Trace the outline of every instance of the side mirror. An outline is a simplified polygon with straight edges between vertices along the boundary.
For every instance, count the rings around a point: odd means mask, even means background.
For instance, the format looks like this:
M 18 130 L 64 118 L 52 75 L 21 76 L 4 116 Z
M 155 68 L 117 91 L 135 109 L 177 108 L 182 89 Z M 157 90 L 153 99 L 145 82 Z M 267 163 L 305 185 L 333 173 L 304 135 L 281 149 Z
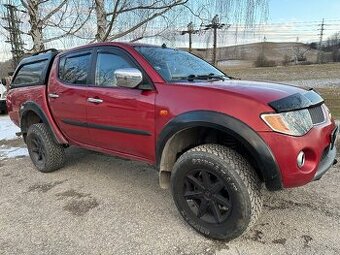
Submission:
M 114 71 L 114 78 L 115 76 L 117 86 L 130 88 L 134 88 L 139 85 L 142 81 L 143 80 L 143 76 L 141 72 L 138 69 L 134 68 L 121 68 L 123 69 L 118 69 Z

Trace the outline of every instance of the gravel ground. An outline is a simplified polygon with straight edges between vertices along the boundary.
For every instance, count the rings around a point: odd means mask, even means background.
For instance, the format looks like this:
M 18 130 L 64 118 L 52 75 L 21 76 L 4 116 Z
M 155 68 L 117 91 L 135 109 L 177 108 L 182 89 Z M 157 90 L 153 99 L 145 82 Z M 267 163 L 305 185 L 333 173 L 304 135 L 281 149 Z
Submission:
M 70 147 L 67 151 L 68 162 L 64 168 L 54 173 L 44 174 L 36 171 L 28 157 L 11 158 L 0 160 L 0 254 L 340 254 L 340 194 L 339 190 L 340 176 L 340 168 L 334 168 L 320 180 L 303 187 L 274 193 L 264 191 L 265 203 L 262 215 L 255 227 L 244 236 L 228 243 L 206 239 L 190 228 L 182 219 L 175 207 L 170 192 L 159 188 L 157 172 L 151 167 L 142 163 L 124 160 L 85 150 Z

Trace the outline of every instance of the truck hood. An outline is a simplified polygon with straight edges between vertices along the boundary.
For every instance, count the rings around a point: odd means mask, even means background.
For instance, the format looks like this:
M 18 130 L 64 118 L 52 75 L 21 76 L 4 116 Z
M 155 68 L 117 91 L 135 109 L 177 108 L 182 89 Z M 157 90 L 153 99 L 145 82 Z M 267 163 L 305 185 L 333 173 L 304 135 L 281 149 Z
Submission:
M 220 90 L 240 96 L 249 98 L 270 106 L 278 112 L 306 108 L 319 103 L 323 102 L 322 98 L 314 91 L 305 89 L 290 85 L 278 83 L 234 80 L 227 80 L 223 81 L 203 82 L 190 83 L 186 82 L 181 84 L 207 88 L 211 89 Z

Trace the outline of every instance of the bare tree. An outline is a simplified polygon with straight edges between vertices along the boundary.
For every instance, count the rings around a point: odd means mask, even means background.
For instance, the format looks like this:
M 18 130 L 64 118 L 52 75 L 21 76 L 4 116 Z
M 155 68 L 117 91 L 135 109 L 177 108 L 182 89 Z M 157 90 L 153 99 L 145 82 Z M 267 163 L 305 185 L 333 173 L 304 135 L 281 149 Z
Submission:
M 142 1 L 137 1 L 119 0 L 115 1 L 109 10 L 106 9 L 104 0 L 95 0 L 95 7 L 97 22 L 97 32 L 95 37 L 96 41 L 111 41 L 125 36 L 144 26 L 149 22 L 165 14 L 175 8 L 175 7 L 183 5 L 190 0 L 164 0 Z M 116 24 L 120 24 L 117 30 L 112 31 Z
M 30 52 L 37 52 L 45 49 L 45 43 L 60 39 L 67 36 L 74 35 L 81 29 L 88 20 L 90 16 L 92 8 L 91 7 L 86 10 L 80 6 L 79 1 L 71 0 L 61 0 L 57 1 L 47 0 L 20 0 L 22 5 L 27 12 L 29 27 L 27 34 L 32 38 L 33 46 Z M 45 36 L 52 27 L 53 31 L 53 35 L 49 37 Z
M 293 48 L 293 55 L 295 64 L 298 64 L 298 62 L 304 61 L 308 61 L 307 60 L 306 54 L 311 50 L 311 48 L 304 44 L 299 42 L 299 38 L 297 38 L 296 42 Z
M 94 0 L 96 16 L 96 30 L 93 35 L 95 41 L 112 41 L 118 39 L 122 39 L 130 41 L 136 41 L 152 37 L 160 37 L 165 39 L 169 38 L 174 39 L 174 31 L 183 30 L 183 26 L 191 22 L 195 23 L 197 27 L 207 25 L 217 13 L 221 18 L 224 23 L 231 23 L 236 28 L 235 38 L 245 30 L 251 29 L 256 22 L 262 22 L 266 20 L 268 15 L 268 0 L 246 0 L 242 1 L 234 0 L 206 0 L 202 1 L 188 0 L 119 0 L 115 1 L 101 0 Z M 196 36 L 197 42 L 202 44 L 206 37 Z
M 19 6 L 27 12 L 23 16 L 23 30 L 32 42 L 25 40 L 28 46 L 32 46 L 29 52 L 36 52 L 44 49 L 53 42 L 58 46 L 63 45 L 67 47 L 72 45 L 94 41 L 112 41 L 118 39 L 134 41 L 152 37 L 170 38 L 175 42 L 176 34 L 187 24 L 193 20 L 197 27 L 206 25 L 217 13 L 224 23 L 231 23 L 235 26 L 240 25 L 241 29 L 248 29 L 258 21 L 262 23 L 268 12 L 268 0 L 206 0 L 202 1 L 188 0 L 118 0 L 114 1 L 102 0 L 18 0 Z M 200 35 L 194 39 L 203 45 L 207 38 Z
M 338 32 L 334 34 L 329 38 L 328 37 L 327 44 L 327 50 L 331 51 L 332 53 L 332 60 L 335 62 L 339 62 L 340 60 L 340 32 Z

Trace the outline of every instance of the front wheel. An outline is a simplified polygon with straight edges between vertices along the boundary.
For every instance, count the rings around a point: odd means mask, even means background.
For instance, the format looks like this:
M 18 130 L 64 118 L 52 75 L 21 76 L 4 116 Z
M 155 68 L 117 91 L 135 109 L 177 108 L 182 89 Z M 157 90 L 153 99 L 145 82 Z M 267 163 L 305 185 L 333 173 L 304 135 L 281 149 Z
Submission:
M 230 240 L 235 238 L 241 235 L 255 223 L 261 211 L 262 206 L 261 189 L 261 183 L 253 168 L 242 156 L 233 150 L 224 146 L 215 144 L 204 144 L 196 147 L 186 152 L 179 158 L 175 164 L 171 179 L 171 184 L 173 196 L 176 205 L 184 219 L 195 229 L 204 235 L 215 239 Z
M 64 165 L 65 161 L 65 154 L 63 146 L 55 142 L 49 129 L 46 124 L 42 123 L 38 123 L 30 126 L 27 133 L 26 141 L 28 149 L 29 154 L 32 161 L 38 170 L 42 172 L 51 172 L 56 170 L 60 168 Z

